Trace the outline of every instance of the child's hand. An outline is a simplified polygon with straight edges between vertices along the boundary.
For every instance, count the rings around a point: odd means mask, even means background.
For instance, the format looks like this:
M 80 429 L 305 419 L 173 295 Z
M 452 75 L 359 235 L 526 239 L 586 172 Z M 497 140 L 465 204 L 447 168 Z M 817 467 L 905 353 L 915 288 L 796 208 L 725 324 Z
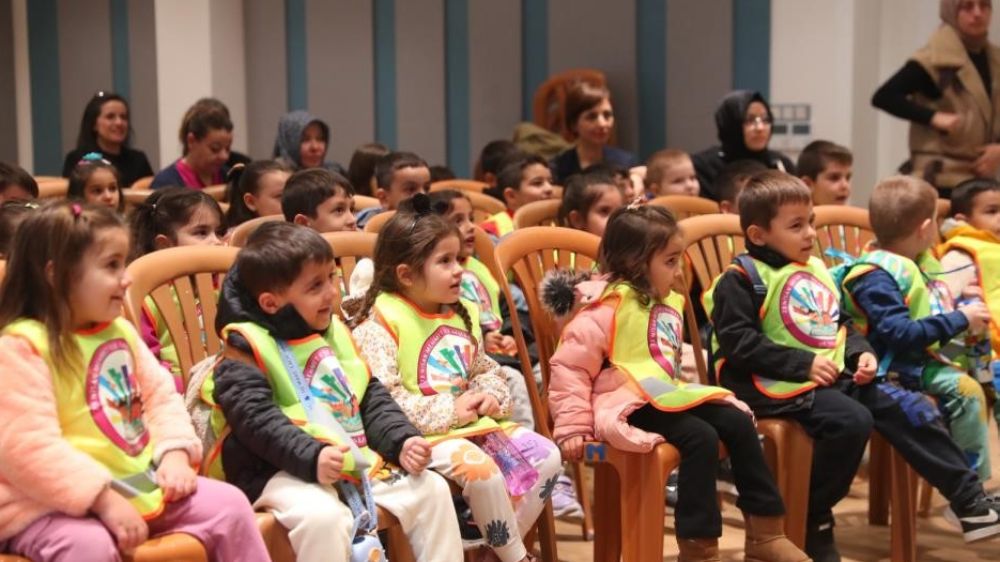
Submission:
M 426 468 L 430 461 L 431 453 L 431 447 L 430 443 L 420 436 L 414 436 L 406 440 L 403 445 L 400 455 L 400 464 L 408 473 L 416 475 L 420 473 Z
M 865 352 L 860 355 L 858 361 L 857 369 L 853 376 L 853 381 L 858 385 L 865 385 L 870 383 L 875 377 L 878 366 L 877 358 L 871 353 Z
M 322 449 L 318 457 L 317 464 L 317 481 L 321 484 L 330 485 L 336 482 L 341 478 L 343 466 L 344 453 L 351 448 L 346 445 L 341 445 L 337 446 L 327 446 Z
M 500 414 L 500 408 L 498 400 L 492 396 L 483 394 L 483 399 L 478 408 L 477 411 L 480 416 L 496 416 Z
M 517 353 L 517 346 L 516 341 L 514 337 L 509 335 L 503 335 L 502 338 L 500 348 L 502 354 L 509 356 L 515 356 Z
M 563 441 L 558 445 L 562 454 L 563 461 L 578 461 L 582 459 L 583 453 L 583 446 L 584 440 L 583 436 L 578 435 L 569 438 Z
M 488 332 L 484 335 L 485 349 L 487 353 L 494 354 L 498 354 L 502 353 L 502 346 L 503 336 L 499 331 L 493 330 L 495 331 Z
M 810 380 L 821 386 L 829 386 L 833 384 L 839 376 L 839 370 L 835 362 L 816 354 L 811 367 L 809 376 Z
M 456 398 L 454 404 L 459 427 L 462 427 L 478 420 L 479 416 L 478 409 L 486 395 L 476 392 L 467 392 Z
M 966 286 L 961 292 L 961 298 L 964 300 L 978 299 L 982 300 L 983 298 L 982 288 L 976 283 L 971 284 Z
M 968 331 L 976 335 L 985 331 L 990 319 L 990 315 L 986 305 L 982 302 L 975 302 L 963 306 L 958 309 L 967 318 L 969 325 Z
M 195 492 L 197 485 L 197 475 L 194 469 L 189 465 L 189 458 L 186 452 L 181 450 L 173 450 L 164 454 L 156 471 L 156 480 L 164 495 L 164 500 L 168 502 L 178 501 Z
M 109 487 L 99 494 L 90 510 L 95 514 L 116 539 L 118 549 L 125 553 L 131 553 L 148 538 L 148 526 L 136 509 L 122 496 Z

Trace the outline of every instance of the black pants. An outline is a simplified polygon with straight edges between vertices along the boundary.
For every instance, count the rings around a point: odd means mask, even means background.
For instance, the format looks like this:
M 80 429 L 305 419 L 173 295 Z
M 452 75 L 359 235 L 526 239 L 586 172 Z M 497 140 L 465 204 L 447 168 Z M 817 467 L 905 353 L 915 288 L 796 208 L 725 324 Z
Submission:
M 725 444 L 732 462 L 735 483 L 739 493 L 738 508 L 751 514 L 765 516 L 784 515 L 784 506 L 773 477 L 766 464 L 756 430 L 750 417 L 734 407 L 714 404 L 704 404 L 682 412 L 663 412 L 648 404 L 628 416 L 628 423 L 642 430 L 662 435 L 667 442 L 679 450 L 681 458 L 679 472 L 677 505 L 675 511 L 676 533 L 679 538 L 716 538 L 722 535 L 722 523 L 716 493 L 716 481 L 720 441 Z

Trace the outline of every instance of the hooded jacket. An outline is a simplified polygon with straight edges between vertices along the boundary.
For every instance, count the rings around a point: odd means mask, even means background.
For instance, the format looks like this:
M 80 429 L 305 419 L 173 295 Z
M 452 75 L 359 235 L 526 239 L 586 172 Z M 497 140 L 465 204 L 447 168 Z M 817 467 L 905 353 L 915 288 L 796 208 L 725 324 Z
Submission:
M 282 116 L 279 121 L 277 135 L 273 152 L 273 157 L 280 160 L 296 171 L 302 168 L 300 149 L 303 133 L 308 126 L 314 123 L 318 124 L 322 130 L 324 136 L 327 140 L 327 151 L 329 151 L 330 128 L 324 121 L 303 110 L 296 110 Z M 340 164 L 330 161 L 325 161 L 322 167 L 346 176 L 346 171 Z
M 718 140 L 720 144 L 693 155 L 692 160 L 700 183 L 702 196 L 718 201 L 719 197 L 713 190 L 713 184 L 725 165 L 734 161 L 747 159 L 759 161 L 769 168 L 782 170 L 794 174 L 794 164 L 789 158 L 778 152 L 766 149 L 762 151 L 751 151 L 746 147 L 743 128 L 745 117 L 750 104 L 755 101 L 763 104 L 767 110 L 768 116 L 773 119 L 770 106 L 760 93 L 747 90 L 737 90 L 725 96 L 715 113 Z
M 280 469 L 306 482 L 316 482 L 317 457 L 324 445 L 300 429 L 275 404 L 271 387 L 265 374 L 254 365 L 224 358 L 214 371 L 215 387 L 213 397 L 222 409 L 232 431 L 223 444 L 222 461 L 227 480 L 241 489 L 252 502 L 258 498 L 269 479 Z M 317 332 L 289 304 L 273 315 L 263 312 L 240 280 L 238 268 L 234 265 L 223 283 L 215 328 L 219 332 L 228 324 L 238 322 L 252 322 L 264 328 L 276 338 L 287 340 L 300 339 Z M 412 425 L 377 378 L 372 376 L 360 405 L 362 421 L 369 446 L 389 462 L 398 463 L 401 447 L 407 439 L 421 434 Z M 231 333 L 225 343 L 252 355 L 250 344 L 238 333 Z

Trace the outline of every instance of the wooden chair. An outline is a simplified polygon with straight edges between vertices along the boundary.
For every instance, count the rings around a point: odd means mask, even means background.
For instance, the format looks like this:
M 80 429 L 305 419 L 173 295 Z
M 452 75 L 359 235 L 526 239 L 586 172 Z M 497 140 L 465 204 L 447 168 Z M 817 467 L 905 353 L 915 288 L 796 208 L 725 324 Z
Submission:
M 342 314 L 340 306 L 344 296 L 349 294 L 350 287 L 349 283 L 351 275 L 360 259 L 373 257 L 377 235 L 372 233 L 355 231 L 353 232 L 342 232 L 326 233 L 322 235 L 330 245 L 332 249 L 339 267 L 338 274 L 341 280 L 339 284 L 340 290 L 335 307 L 337 314 Z
M 52 178 L 46 177 L 40 181 L 36 180 L 38 184 L 39 192 L 39 199 L 61 198 L 65 198 L 67 194 L 69 180 L 65 178 Z
M 284 215 L 275 215 L 268 215 L 252 219 L 241 224 L 234 228 L 230 236 L 229 245 L 238 248 L 243 247 L 251 234 L 261 225 L 266 222 L 285 221 Z
M 150 539 L 137 548 L 132 555 L 122 555 L 123 562 L 208 562 L 208 556 L 202 544 L 192 536 L 184 533 L 174 533 Z M 16 555 L 6 554 L 0 554 L 0 562 L 33 562 L 30 559 Z
M 480 181 L 467 179 L 452 179 L 448 180 L 442 180 L 431 184 L 430 188 L 430 192 L 434 192 L 451 189 L 459 190 L 465 192 L 481 193 L 489 188 L 489 184 Z
M 155 176 L 148 176 L 141 178 L 137 179 L 130 187 L 130 189 L 136 189 L 145 190 L 149 189 Z
M 546 199 L 548 200 L 537 201 L 526 204 L 515 211 L 513 219 L 515 229 L 525 228 L 539 226 L 556 226 L 558 210 L 561 204 L 561 200 L 557 199 Z
M 364 228 L 364 232 L 373 233 L 378 234 L 384 225 L 395 215 L 396 211 L 385 211 L 370 218 Z
M 227 184 L 220 184 L 205 187 L 202 191 L 207 194 L 213 198 L 217 201 L 222 202 L 226 202 L 226 192 Z
M 649 205 L 655 205 L 664 207 L 671 211 L 677 220 L 681 220 L 694 216 L 720 213 L 719 203 L 706 198 L 683 195 L 668 195 L 655 198 L 648 202 Z
M 860 256 L 866 247 L 874 238 L 871 228 L 867 210 L 862 208 L 839 205 L 825 205 L 814 207 L 815 220 L 814 225 L 817 234 L 814 249 L 814 253 L 830 268 L 843 262 L 839 257 L 828 255 L 827 250 L 831 248 L 854 257 Z
M 378 207 L 382 204 L 377 198 L 369 196 L 359 195 L 355 195 L 354 198 L 355 210 L 361 210 L 373 207 Z
M 152 195 L 155 191 L 148 189 L 132 187 L 121 191 L 122 195 L 125 199 L 125 208 L 126 212 L 130 211 L 139 205 L 145 202 L 148 197 Z
M 493 215 L 505 211 L 506 205 L 501 201 L 491 196 L 480 193 L 469 191 L 464 191 L 463 194 L 469 198 L 473 208 L 473 222 L 478 223 L 488 220 Z
M 533 99 L 533 122 L 539 126 L 562 135 L 568 141 L 572 141 L 573 137 L 565 125 L 565 105 L 567 93 L 574 84 L 580 81 L 597 86 L 606 86 L 607 82 L 604 72 L 594 69 L 574 69 L 562 72 L 551 77 L 540 85 L 536 90 Z

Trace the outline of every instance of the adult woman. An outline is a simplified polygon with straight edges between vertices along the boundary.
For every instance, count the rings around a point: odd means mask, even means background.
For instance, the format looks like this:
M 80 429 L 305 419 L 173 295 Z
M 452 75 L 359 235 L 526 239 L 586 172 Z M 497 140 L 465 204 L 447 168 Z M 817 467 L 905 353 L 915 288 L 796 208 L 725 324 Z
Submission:
M 988 42 L 987 38 L 992 11 L 990 0 L 941 0 L 940 17 L 943 23 L 932 35 L 926 45 L 912 55 L 902 68 L 877 90 L 872 99 L 872 105 L 893 115 L 910 121 L 909 145 L 911 157 L 905 169 L 935 185 L 943 197 L 948 197 L 952 188 L 962 181 L 975 177 L 992 178 L 1000 171 L 1000 86 L 994 84 L 1000 77 L 1000 48 Z
M 340 164 L 326 160 L 330 134 L 329 126 L 323 121 L 305 111 L 299 110 L 284 114 L 279 121 L 278 131 L 272 156 L 296 171 L 300 169 L 321 167 L 344 175 L 348 174 Z
M 129 144 L 131 131 L 130 124 L 130 115 L 128 103 L 122 96 L 109 92 L 99 91 L 87 103 L 81 121 L 76 147 L 65 156 L 62 177 L 68 177 L 84 155 L 93 152 L 99 153 L 118 170 L 122 187 L 131 186 L 137 179 L 153 175 L 153 171 L 144 152 L 130 148 Z
M 575 136 L 575 145 L 558 155 L 551 162 L 553 182 L 563 186 L 568 177 L 583 170 L 596 163 L 604 163 L 610 166 L 627 170 L 639 164 L 637 157 L 628 151 L 608 145 L 614 125 L 614 116 L 609 90 L 602 86 L 596 86 L 581 81 L 568 90 L 565 105 L 565 117 L 567 129 Z
M 196 189 L 202 189 L 208 186 L 222 184 L 228 169 L 225 164 L 229 158 L 233 137 L 232 132 L 233 126 L 227 112 L 212 104 L 196 103 L 186 113 L 182 121 L 179 137 L 184 147 L 182 157 L 166 168 L 157 173 L 151 185 L 153 189 L 171 186 L 185 186 Z

